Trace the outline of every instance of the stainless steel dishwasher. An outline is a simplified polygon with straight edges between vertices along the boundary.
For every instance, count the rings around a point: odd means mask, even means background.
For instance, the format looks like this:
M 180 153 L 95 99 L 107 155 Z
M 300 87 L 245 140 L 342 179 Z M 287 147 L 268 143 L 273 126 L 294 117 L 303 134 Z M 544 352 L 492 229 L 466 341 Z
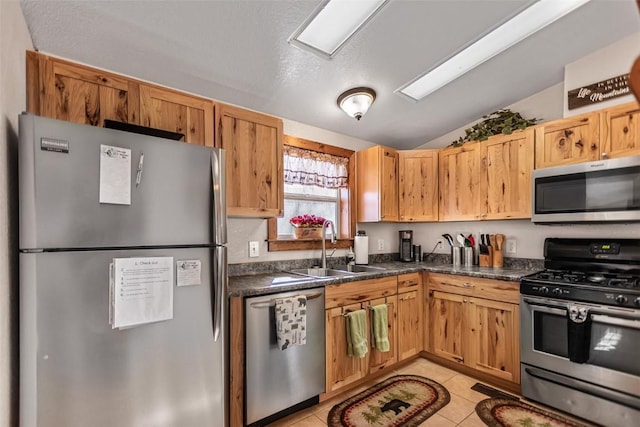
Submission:
M 325 391 L 325 350 L 324 287 L 291 292 L 253 297 L 245 299 L 246 350 L 245 424 L 250 425 L 262 425 L 283 416 L 296 409 L 300 409 L 318 402 L 318 396 Z M 278 348 L 276 335 L 275 312 L 275 299 L 305 294 L 307 300 L 306 345 L 292 346 L 284 350 Z

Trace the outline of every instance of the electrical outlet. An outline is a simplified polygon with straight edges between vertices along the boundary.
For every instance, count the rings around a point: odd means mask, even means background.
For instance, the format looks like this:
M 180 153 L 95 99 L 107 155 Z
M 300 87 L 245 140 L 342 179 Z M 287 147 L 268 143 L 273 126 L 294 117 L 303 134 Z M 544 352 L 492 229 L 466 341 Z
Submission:
M 378 250 L 384 250 L 385 248 L 384 243 L 384 239 L 378 239 Z
M 249 241 L 249 257 L 259 257 L 259 241 Z
M 505 248 L 505 252 L 508 254 L 516 254 L 517 252 L 517 247 L 516 240 L 514 239 L 508 239 L 506 242 Z

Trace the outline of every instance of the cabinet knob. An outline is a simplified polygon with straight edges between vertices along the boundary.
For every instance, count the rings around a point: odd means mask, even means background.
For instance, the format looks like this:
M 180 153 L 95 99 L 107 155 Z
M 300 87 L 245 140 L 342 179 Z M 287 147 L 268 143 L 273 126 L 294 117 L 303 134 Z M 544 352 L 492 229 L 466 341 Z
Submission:
M 605 152 L 603 152 L 602 154 L 601 152 L 601 157 L 604 158 L 605 158 L 609 155 Z
M 481 214 L 480 217 L 482 218 L 486 218 L 487 214 Z

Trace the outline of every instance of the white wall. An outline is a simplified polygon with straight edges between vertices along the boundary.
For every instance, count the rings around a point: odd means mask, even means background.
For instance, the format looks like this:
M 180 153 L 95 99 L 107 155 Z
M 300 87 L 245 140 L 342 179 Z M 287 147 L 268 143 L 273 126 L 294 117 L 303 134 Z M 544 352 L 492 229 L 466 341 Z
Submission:
M 595 83 L 624 74 L 629 73 L 633 63 L 640 54 L 640 33 L 636 33 L 588 55 L 576 61 L 565 66 L 565 71 L 563 101 L 564 117 L 567 117 L 605 108 L 634 100 L 632 94 L 615 98 L 611 100 L 571 110 L 568 110 L 568 99 L 566 95 L 568 91 Z
M 25 80 L 25 49 L 34 49 L 18 1 L 2 0 L 0 4 L 0 427 L 5 427 L 17 425 L 17 327 L 17 221 L 16 184 L 18 114 L 26 109 Z

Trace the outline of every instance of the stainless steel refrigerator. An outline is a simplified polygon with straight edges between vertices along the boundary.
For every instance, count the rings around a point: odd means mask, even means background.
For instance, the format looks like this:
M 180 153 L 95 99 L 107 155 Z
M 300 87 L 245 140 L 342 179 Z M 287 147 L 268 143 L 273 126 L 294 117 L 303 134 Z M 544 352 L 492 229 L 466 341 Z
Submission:
M 138 134 L 66 122 L 25 114 L 20 117 L 19 175 L 20 202 L 20 425 L 25 427 L 120 426 L 227 426 L 228 422 L 226 302 L 227 269 L 226 260 L 226 224 L 223 151 Z M 114 259 L 169 259 L 172 269 L 169 285 L 164 288 L 172 301 L 161 300 L 165 310 L 170 306 L 171 316 L 130 327 L 114 327 L 112 316 L 115 297 L 112 280 Z M 194 267 L 187 281 L 178 269 L 187 262 Z M 139 303 L 150 305 L 156 302 L 150 297 Z

